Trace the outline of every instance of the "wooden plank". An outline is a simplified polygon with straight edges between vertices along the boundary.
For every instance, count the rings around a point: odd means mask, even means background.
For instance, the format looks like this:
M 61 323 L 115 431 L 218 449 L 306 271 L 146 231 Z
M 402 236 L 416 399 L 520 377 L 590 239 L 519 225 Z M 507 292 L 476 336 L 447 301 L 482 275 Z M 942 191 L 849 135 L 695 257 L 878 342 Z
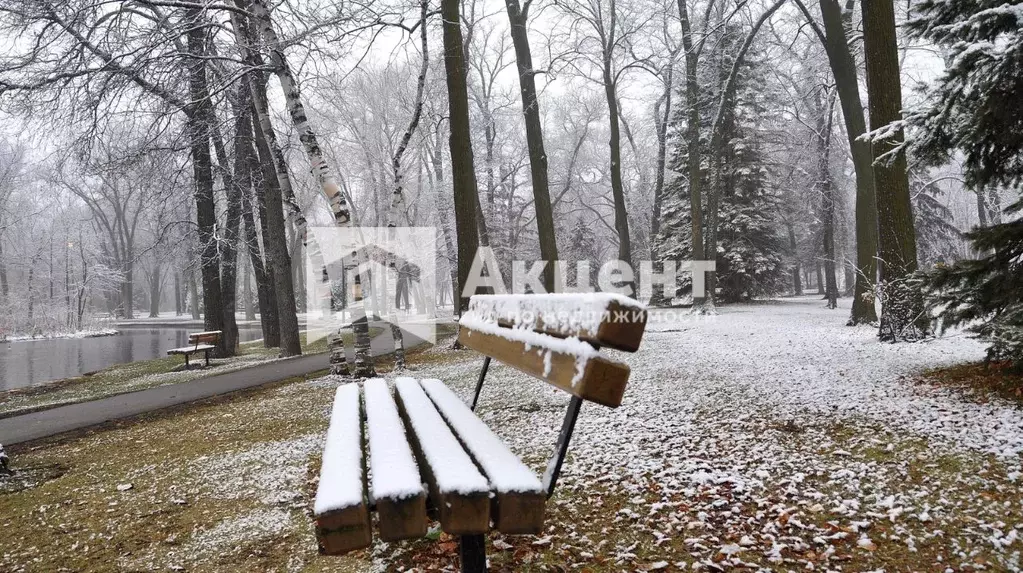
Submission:
M 198 335 L 192 334 L 194 335 L 189 335 L 189 343 L 192 344 L 202 343 L 215 344 L 220 340 L 220 334 L 206 334 Z
M 315 518 L 315 528 L 320 553 L 328 555 L 338 555 L 367 547 L 372 544 L 372 536 L 368 508 L 363 504 L 339 510 L 328 512 Z
M 315 527 L 320 553 L 336 555 L 370 546 L 372 539 L 368 507 L 365 497 L 366 486 L 363 447 L 362 413 L 358 385 L 351 384 L 337 388 L 323 453 L 319 482 L 314 505 Z
M 475 295 L 471 298 L 469 311 L 494 320 L 503 326 L 526 328 L 561 338 L 576 337 L 602 347 L 609 347 L 628 352 L 636 352 L 640 346 L 647 321 L 647 312 L 640 304 L 621 296 L 602 293 L 560 293 L 556 294 L 521 295 Z
M 176 354 L 180 354 L 189 355 L 194 353 L 201 352 L 208 350 L 212 350 L 216 348 L 215 346 L 211 345 L 200 345 L 196 346 L 189 346 L 172 349 L 168 350 L 167 353 L 169 355 Z
M 607 359 L 593 351 L 576 354 L 559 351 L 558 347 L 571 346 L 568 340 L 557 339 L 557 343 L 545 339 L 554 337 L 515 329 L 499 328 L 500 332 L 494 333 L 463 325 L 459 329 L 458 339 L 460 343 L 530 375 L 545 381 L 558 388 L 583 399 L 611 407 L 618 407 L 621 403 L 631 370 L 627 365 Z
M 429 488 L 431 504 L 435 509 L 443 531 L 452 534 L 462 535 L 486 533 L 490 528 L 490 489 L 488 480 L 483 476 L 419 384 L 416 379 L 401 377 L 395 381 L 395 398 L 401 415 L 406 424 L 408 438 L 418 461 L 421 472 Z
M 496 494 L 494 501 L 494 516 L 495 528 L 506 534 L 539 534 L 543 532 L 543 526 L 545 515 L 546 494 L 540 493 L 506 492 Z
M 464 403 L 439 380 L 422 380 L 422 385 L 460 441 L 486 475 L 495 494 L 492 500 L 491 515 L 496 529 L 509 534 L 537 534 L 543 531 L 546 497 L 539 479 Z
M 381 378 L 366 381 L 364 388 L 371 480 L 370 488 L 379 518 L 379 537 L 386 542 L 425 536 L 427 529 L 426 492 L 423 488 L 419 471 L 395 403 L 386 382 Z

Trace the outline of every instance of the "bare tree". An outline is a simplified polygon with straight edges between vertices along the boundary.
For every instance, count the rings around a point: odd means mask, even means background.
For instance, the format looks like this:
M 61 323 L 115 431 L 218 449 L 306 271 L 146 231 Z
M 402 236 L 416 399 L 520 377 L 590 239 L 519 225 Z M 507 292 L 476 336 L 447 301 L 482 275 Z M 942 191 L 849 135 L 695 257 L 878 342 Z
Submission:
M 879 260 L 882 303 L 879 339 L 892 342 L 916 340 L 926 335 L 929 328 L 929 319 L 924 310 L 922 293 L 911 281 L 911 276 L 917 269 L 916 241 L 909 187 L 902 120 L 902 95 L 898 48 L 893 2 L 884 0 L 864 0 L 861 4 L 864 27 L 864 47 L 866 63 L 870 124 L 873 135 L 874 178 L 877 198 L 879 241 Z

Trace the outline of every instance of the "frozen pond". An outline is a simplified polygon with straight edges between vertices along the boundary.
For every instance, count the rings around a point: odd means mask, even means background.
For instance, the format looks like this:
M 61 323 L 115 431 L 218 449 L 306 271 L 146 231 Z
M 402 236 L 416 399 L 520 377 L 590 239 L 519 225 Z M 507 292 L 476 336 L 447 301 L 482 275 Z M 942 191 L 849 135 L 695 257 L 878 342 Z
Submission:
M 166 350 L 187 345 L 188 333 L 204 330 L 199 327 L 134 326 L 118 326 L 119 335 L 76 339 L 43 339 L 27 341 L 0 343 L 0 391 L 29 386 L 49 381 L 76 376 L 108 367 L 112 365 L 166 356 Z M 262 338 L 260 327 L 239 326 L 240 342 Z

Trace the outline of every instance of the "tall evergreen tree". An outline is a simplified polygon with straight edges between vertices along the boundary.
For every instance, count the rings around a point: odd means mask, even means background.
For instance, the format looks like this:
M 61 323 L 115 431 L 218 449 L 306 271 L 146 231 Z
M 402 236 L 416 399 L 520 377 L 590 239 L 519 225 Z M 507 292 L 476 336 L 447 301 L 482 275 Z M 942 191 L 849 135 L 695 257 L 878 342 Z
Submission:
M 1023 111 L 1020 99 L 1023 92 L 1023 0 L 965 0 L 954 2 L 943 0 L 923 0 L 915 6 L 915 13 L 906 27 L 913 36 L 936 43 L 944 50 L 947 68 L 930 92 L 923 110 L 906 118 L 910 123 L 921 128 L 914 146 L 916 155 L 933 163 L 943 163 L 952 152 L 964 153 L 967 182 L 978 189 L 997 184 L 1012 186 L 1023 181 Z
M 909 117 L 910 123 L 921 128 L 914 149 L 926 162 L 940 163 L 953 153 L 963 153 L 967 183 L 979 191 L 997 185 L 1016 186 L 1023 181 L 1023 87 L 1023 28 L 1019 25 L 1023 7 L 1022 0 L 967 0 L 956 2 L 924 0 L 916 6 L 916 13 L 907 27 L 913 35 L 936 43 L 946 51 L 948 67 L 931 92 L 922 111 Z M 1006 210 L 1015 220 L 976 229 L 966 235 L 981 257 L 938 268 L 926 275 L 926 287 L 943 328 L 969 324 L 969 330 L 990 343 L 988 357 L 993 360 L 1010 359 L 1018 369 L 1023 369 L 1023 217 L 1023 199 Z
M 735 302 L 782 291 L 785 278 L 784 255 L 786 251 L 785 242 L 779 233 L 778 198 L 768 184 L 769 176 L 758 132 L 759 123 L 768 111 L 765 103 L 766 62 L 754 48 L 746 55 L 735 80 L 734 94 L 729 98 L 718 128 L 721 132 L 720 153 L 705 157 L 714 168 L 715 177 L 711 178 L 711 169 L 701 170 L 702 188 L 708 189 L 718 198 L 716 244 L 717 284 L 722 302 Z M 688 261 L 693 258 L 691 236 L 690 180 L 677 175 L 666 187 L 662 211 L 662 223 L 656 241 L 662 260 Z M 722 97 L 714 91 L 723 83 L 709 79 L 727 73 L 734 61 L 726 47 L 719 61 L 707 61 L 701 74 L 709 78 L 705 85 L 716 86 L 700 107 L 701 133 L 709 132 L 717 101 Z M 671 169 L 681 175 L 689 172 L 689 140 L 679 140 L 671 160 Z M 675 132 L 689 132 L 690 110 L 685 106 L 678 109 L 672 126 Z M 737 43 L 742 40 L 742 29 L 728 28 L 724 35 L 726 42 Z M 685 294 L 691 292 L 691 278 L 685 277 L 678 292 Z M 700 147 L 707 150 L 708 143 L 705 138 Z

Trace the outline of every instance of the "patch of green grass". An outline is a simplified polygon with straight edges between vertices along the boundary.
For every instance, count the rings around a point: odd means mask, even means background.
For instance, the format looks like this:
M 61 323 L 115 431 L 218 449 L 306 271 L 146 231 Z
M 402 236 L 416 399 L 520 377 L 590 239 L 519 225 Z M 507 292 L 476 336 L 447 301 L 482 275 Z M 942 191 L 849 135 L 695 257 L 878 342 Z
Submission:
M 66 472 L 35 486 L 0 496 L 0 571 L 27 569 L 43 571 L 74 570 L 103 571 L 136 570 L 166 570 L 174 565 L 199 572 L 297 570 L 320 572 L 370 571 L 369 553 L 365 550 L 340 557 L 319 556 L 309 513 L 318 472 L 320 451 L 335 384 L 309 381 L 322 376 L 322 372 L 159 412 L 116 426 L 87 431 L 57 441 L 16 447 L 11 454 L 16 471 L 60 465 Z M 408 354 L 409 366 L 418 367 L 432 352 L 417 348 Z M 238 535 L 214 535 L 218 532 L 234 532 Z

